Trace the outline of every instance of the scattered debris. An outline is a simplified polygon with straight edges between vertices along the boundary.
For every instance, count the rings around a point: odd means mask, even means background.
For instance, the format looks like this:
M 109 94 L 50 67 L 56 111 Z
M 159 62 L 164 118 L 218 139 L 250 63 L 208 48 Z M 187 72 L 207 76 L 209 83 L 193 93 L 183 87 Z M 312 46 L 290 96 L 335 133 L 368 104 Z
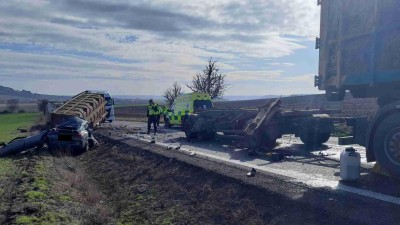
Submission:
M 281 153 L 272 152 L 268 153 L 265 155 L 269 158 L 270 158 L 271 161 L 276 162 L 280 161 L 286 158 L 284 154 L 282 153 Z M 291 156 L 292 158 L 294 157 L 292 156 Z
M 320 156 L 329 156 L 329 154 L 321 151 L 317 154 Z
M 24 133 L 28 132 L 28 130 L 23 128 L 18 128 L 17 130 L 22 133 Z
M 253 168 L 252 168 L 250 172 L 247 173 L 247 176 L 250 177 L 256 176 L 255 175 L 257 171 Z
M 285 156 L 285 159 L 292 160 L 290 159 L 294 159 L 294 156 L 292 155 L 289 155 Z
M 197 154 L 195 152 L 191 152 L 190 155 L 191 156 L 193 156 Z
M 277 162 L 278 161 L 282 161 L 280 160 L 284 159 L 284 155 L 280 153 L 272 153 L 272 161 Z
M 73 171 L 71 172 L 75 172 L 75 167 L 74 167 L 71 165 L 67 165 L 68 170 Z
M 147 191 L 148 190 L 148 186 L 146 184 L 141 184 L 143 185 L 139 185 L 137 188 L 137 190 L 139 193 L 143 193 Z

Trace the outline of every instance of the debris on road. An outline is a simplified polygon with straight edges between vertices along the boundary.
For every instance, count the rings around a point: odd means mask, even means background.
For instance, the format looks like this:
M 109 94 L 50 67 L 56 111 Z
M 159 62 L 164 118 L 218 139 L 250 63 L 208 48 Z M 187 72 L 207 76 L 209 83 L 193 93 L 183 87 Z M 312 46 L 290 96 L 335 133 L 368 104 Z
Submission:
M 321 151 L 317 154 L 320 156 L 329 156 L 329 154 Z
M 250 172 L 247 173 L 247 176 L 250 177 L 256 176 L 255 175 L 257 171 L 253 168 L 252 168 Z
M 271 161 L 276 162 L 280 161 L 284 159 L 285 159 L 285 155 L 282 153 L 272 152 L 267 153 L 266 155 Z
M 139 185 L 137 188 L 137 191 L 140 193 L 144 193 L 148 190 L 148 186 L 145 184 L 141 184 L 143 185 Z

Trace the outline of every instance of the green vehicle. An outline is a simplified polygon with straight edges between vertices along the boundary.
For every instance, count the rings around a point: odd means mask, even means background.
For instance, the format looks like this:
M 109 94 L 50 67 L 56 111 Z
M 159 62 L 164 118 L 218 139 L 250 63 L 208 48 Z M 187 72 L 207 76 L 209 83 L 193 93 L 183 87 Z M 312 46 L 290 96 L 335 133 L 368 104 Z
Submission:
M 176 98 L 167 115 L 167 119 L 166 124 L 169 127 L 176 125 L 181 126 L 182 122 L 182 118 L 186 116 L 186 115 L 190 115 L 199 111 L 213 108 L 213 106 L 210 95 L 206 93 L 190 93 L 188 94 L 183 94 Z

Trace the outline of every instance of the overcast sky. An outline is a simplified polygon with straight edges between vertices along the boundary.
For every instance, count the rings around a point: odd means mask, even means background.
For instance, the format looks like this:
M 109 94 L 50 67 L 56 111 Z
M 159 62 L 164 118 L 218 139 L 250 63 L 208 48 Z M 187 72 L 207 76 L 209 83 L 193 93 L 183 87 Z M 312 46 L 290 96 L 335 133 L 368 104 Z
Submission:
M 313 77 L 318 71 L 318 51 L 314 49 L 314 41 L 319 32 L 319 8 L 314 0 L 133 0 L 14 0 L 1 0 L 0 5 L 0 85 L 47 94 L 74 94 L 85 89 L 107 90 L 114 94 L 140 95 L 159 95 L 175 81 L 184 84 L 190 83 L 192 76 L 201 71 L 206 64 L 209 57 L 218 59 L 221 72 L 227 74 L 227 80 L 230 85 L 226 95 L 253 95 L 317 93 L 317 89 L 313 87 Z

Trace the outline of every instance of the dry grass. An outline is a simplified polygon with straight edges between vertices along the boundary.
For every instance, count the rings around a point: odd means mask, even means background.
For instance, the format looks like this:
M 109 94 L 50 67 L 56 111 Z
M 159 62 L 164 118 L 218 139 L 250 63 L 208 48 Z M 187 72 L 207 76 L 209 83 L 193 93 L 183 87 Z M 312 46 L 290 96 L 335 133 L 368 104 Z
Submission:
M 54 188 L 56 193 L 63 193 L 63 196 L 69 196 L 72 202 L 78 203 L 82 211 L 78 212 L 71 208 L 68 209 L 71 214 L 75 216 L 82 224 L 107 224 L 111 223 L 112 219 L 111 211 L 108 208 L 104 203 L 104 197 L 97 187 L 87 175 L 84 170 L 79 164 L 75 158 L 63 156 L 55 159 L 55 161 L 61 166 L 57 169 L 61 179 L 54 186 Z
M 23 110 L 27 112 L 38 112 L 38 107 L 36 103 L 20 103 L 17 110 Z M 0 104 L 0 112 L 1 112 L 5 110 L 7 110 L 7 104 Z

